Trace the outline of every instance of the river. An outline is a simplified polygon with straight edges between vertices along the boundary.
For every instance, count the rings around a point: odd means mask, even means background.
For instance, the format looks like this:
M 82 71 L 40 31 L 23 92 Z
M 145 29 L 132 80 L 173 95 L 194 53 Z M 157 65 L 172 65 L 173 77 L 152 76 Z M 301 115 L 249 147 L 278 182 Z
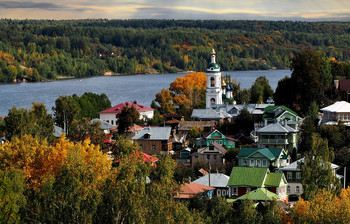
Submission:
M 80 96 L 86 92 L 93 92 L 99 94 L 105 93 L 109 98 L 113 106 L 126 101 L 136 101 L 143 105 L 150 106 L 151 102 L 155 97 L 156 93 L 160 92 L 164 88 L 168 88 L 170 83 L 174 81 L 179 76 L 183 77 L 186 73 L 178 73 L 176 74 L 138 75 L 120 76 L 103 76 L 81 79 L 74 79 L 50 82 L 27 83 L 13 84 L 6 84 L 0 85 L 0 116 L 4 116 L 8 114 L 8 110 L 15 106 L 18 108 L 30 108 L 33 102 L 44 103 L 50 112 L 57 98 L 61 95 L 71 95 L 76 94 Z M 279 80 L 286 76 L 290 76 L 291 71 L 287 70 L 260 70 L 258 71 L 235 71 L 223 72 L 223 74 L 229 74 L 232 78 L 237 80 L 241 84 L 241 88 L 250 88 L 253 82 L 260 76 L 266 76 L 269 81 L 272 88 L 275 89 Z

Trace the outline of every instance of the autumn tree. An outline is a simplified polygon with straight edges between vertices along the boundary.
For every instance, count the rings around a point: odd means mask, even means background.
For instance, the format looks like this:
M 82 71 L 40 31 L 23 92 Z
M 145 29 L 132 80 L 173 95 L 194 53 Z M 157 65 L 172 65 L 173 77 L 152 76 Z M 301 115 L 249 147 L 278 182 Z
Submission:
M 55 123 L 59 126 L 63 128 L 65 134 L 68 135 L 68 133 L 70 125 L 79 112 L 79 109 L 76 103 L 72 97 L 66 96 L 61 96 L 55 100 L 55 107 L 52 108 L 52 109 L 54 113 L 54 117 Z
M 307 200 L 311 199 L 319 192 L 323 189 L 337 193 L 340 186 L 340 182 L 332 171 L 331 167 L 331 163 L 334 158 L 334 154 L 333 150 L 328 147 L 328 141 L 321 138 L 317 133 L 312 136 L 312 145 L 310 150 L 305 153 L 304 161 L 301 165 L 302 171 L 302 181 L 304 194 L 303 197 Z
M 128 132 L 129 128 L 136 124 L 140 122 L 140 114 L 135 107 L 136 106 L 127 106 L 127 105 L 123 107 L 121 113 L 120 112 L 117 116 L 118 120 L 118 133 L 120 134 L 124 134 L 127 130 Z
M 315 197 L 307 201 L 301 198 L 298 201 L 296 205 L 293 209 L 290 215 L 294 223 L 348 223 L 350 219 L 350 188 L 341 190 L 340 196 L 335 195 L 331 192 L 324 189 L 319 191 L 315 196 Z
M 168 90 L 163 89 L 160 93 L 156 94 L 156 98 L 155 100 L 160 106 L 159 112 L 168 113 L 174 113 L 176 112 L 175 108 L 179 108 L 177 110 L 188 117 L 194 108 L 205 108 L 205 99 L 206 77 L 205 73 L 198 72 L 194 73 L 188 74 L 183 77 L 178 77 L 175 81 L 171 83 Z

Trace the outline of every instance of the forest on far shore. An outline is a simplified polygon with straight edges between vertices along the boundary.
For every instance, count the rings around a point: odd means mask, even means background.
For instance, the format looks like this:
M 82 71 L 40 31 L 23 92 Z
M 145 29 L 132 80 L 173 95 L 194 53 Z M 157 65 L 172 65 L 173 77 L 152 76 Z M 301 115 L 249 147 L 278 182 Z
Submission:
M 303 22 L 281 21 L 231 21 L 209 20 L 62 20 L 19 20 L 1 19 L 0 24 L 0 83 L 12 82 L 16 79 L 31 81 L 55 80 L 61 78 L 76 78 L 112 74 L 172 73 L 182 71 L 205 71 L 210 55 L 211 47 L 216 49 L 218 62 L 224 71 L 241 70 L 282 69 L 290 69 L 290 62 L 296 53 L 305 48 L 312 47 L 325 53 L 327 57 L 343 62 L 350 62 L 350 22 Z

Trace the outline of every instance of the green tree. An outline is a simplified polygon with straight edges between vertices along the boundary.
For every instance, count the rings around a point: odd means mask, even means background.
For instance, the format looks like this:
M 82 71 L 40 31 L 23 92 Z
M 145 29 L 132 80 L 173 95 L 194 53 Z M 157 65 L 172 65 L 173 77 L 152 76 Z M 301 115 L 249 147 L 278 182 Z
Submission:
M 284 103 L 281 97 L 286 97 L 286 100 L 292 100 L 292 102 L 288 102 L 284 105 L 292 106 L 295 111 L 305 115 L 309 109 L 310 104 L 314 101 L 319 105 L 325 99 L 325 90 L 329 88 L 332 78 L 329 59 L 325 57 L 325 53 L 309 48 L 299 51 L 292 60 L 291 70 L 293 71 L 290 79 L 286 79 L 280 83 L 285 85 L 282 87 L 287 87 L 287 90 L 282 88 L 277 88 L 276 91 L 275 96 L 280 96 L 275 99 L 276 104 L 281 105 Z
M 80 120 L 73 120 L 70 128 L 71 130 L 69 136 L 70 140 L 75 141 L 83 141 L 88 138 L 90 139 L 93 144 L 101 146 L 104 142 L 106 139 L 106 134 L 100 129 L 100 125 L 102 125 L 98 122 L 93 122 L 95 123 L 91 124 L 90 120 L 86 118 L 84 118 Z
M 22 173 L 18 170 L 12 169 L 7 170 L 0 170 L 0 223 L 20 223 L 21 219 L 19 211 L 26 204 L 26 200 L 23 194 L 25 189 L 24 180 Z
M 340 187 L 340 183 L 336 176 L 332 173 L 331 164 L 334 158 L 334 152 L 328 146 L 328 141 L 321 138 L 317 133 L 312 136 L 312 146 L 309 151 L 305 152 L 304 162 L 301 166 L 302 170 L 302 181 L 304 193 L 303 197 L 307 200 L 312 199 L 320 190 L 325 189 L 337 193 Z
M 257 78 L 253 84 L 250 90 L 250 97 L 251 95 L 250 101 L 253 103 L 264 103 L 266 102 L 268 98 L 273 96 L 273 91 L 270 85 L 269 86 L 269 82 L 265 76 L 261 76 Z
M 52 115 L 48 114 L 44 104 L 36 103 L 34 101 L 33 105 L 29 111 L 27 109 L 21 108 L 18 109 L 15 107 L 12 108 L 4 119 L 4 126 L 6 138 L 10 140 L 15 136 L 21 137 L 25 134 L 29 134 L 33 136 L 37 136 L 42 139 L 46 138 L 51 139 L 53 134 L 53 120 Z
M 135 124 L 139 123 L 140 121 L 140 115 L 136 108 L 132 105 L 131 107 L 127 106 L 124 106 L 122 109 L 121 113 L 119 113 L 117 117 L 118 119 L 118 132 L 119 134 L 123 134 L 131 127 Z
M 76 103 L 72 97 L 66 96 L 61 96 L 55 100 L 55 107 L 52 108 L 52 109 L 54 113 L 54 117 L 55 122 L 58 126 L 62 127 L 66 135 L 68 136 L 69 127 L 74 119 L 78 114 L 79 113 L 79 109 Z

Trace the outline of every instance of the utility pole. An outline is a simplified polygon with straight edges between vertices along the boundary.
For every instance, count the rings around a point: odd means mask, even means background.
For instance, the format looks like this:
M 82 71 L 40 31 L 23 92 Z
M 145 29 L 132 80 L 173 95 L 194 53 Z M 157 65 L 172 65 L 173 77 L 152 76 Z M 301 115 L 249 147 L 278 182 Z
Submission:
M 346 189 L 346 167 L 344 167 L 344 189 Z

